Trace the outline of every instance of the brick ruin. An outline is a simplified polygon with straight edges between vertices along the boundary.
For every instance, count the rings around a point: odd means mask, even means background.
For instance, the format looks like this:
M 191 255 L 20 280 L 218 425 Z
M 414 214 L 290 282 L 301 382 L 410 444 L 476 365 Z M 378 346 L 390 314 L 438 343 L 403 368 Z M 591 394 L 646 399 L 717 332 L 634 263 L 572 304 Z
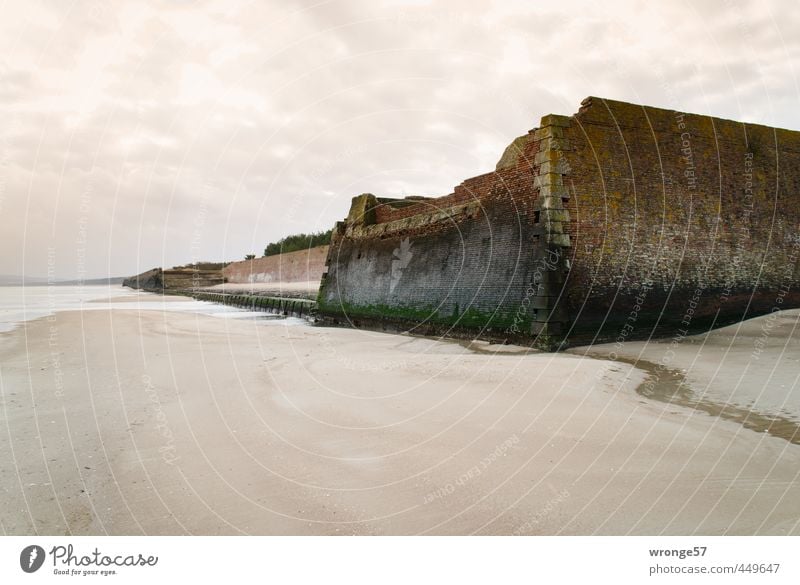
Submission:
M 200 263 L 166 269 L 155 268 L 134 276 L 124 279 L 122 285 L 126 287 L 152 292 L 171 293 L 215 286 L 224 282 L 223 269 L 224 263 Z
M 320 319 L 329 324 L 511 341 L 552 349 L 573 344 L 684 334 L 727 324 L 774 310 L 800 306 L 796 266 L 800 247 L 800 132 L 588 97 L 574 116 L 544 115 L 539 126 L 511 142 L 493 171 L 464 181 L 450 194 L 438 198 L 410 197 L 399 200 L 365 194 L 354 198 L 347 219 L 336 223 L 317 302 Z

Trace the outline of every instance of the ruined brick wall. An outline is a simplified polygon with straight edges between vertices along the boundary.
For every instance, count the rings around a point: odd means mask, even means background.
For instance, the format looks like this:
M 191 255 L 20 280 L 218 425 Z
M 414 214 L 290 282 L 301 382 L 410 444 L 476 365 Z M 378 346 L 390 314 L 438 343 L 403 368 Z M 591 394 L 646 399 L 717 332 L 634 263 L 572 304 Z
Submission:
M 360 325 L 374 321 L 405 323 L 411 331 L 448 333 L 456 329 L 468 328 L 487 333 L 501 332 L 512 324 L 531 277 L 531 243 L 534 229 L 533 166 L 537 145 L 528 139 L 505 168 L 467 180 L 445 197 L 414 202 L 381 200 L 367 194 L 354 199 L 348 219 L 335 228 L 328 261 L 328 268 L 318 299 L 320 313 L 338 321 Z
M 495 172 L 466 180 L 449 195 L 442 198 L 394 201 L 367 195 L 354 198 L 348 218 L 336 227 L 318 300 L 320 315 L 329 320 L 363 326 L 399 321 L 413 331 L 447 333 L 463 328 L 484 337 L 526 338 L 543 347 L 557 347 L 564 340 L 574 343 L 628 339 L 693 331 L 800 304 L 800 284 L 795 269 L 800 252 L 800 133 L 594 98 L 587 98 L 575 116 L 546 115 L 538 128 L 515 140 L 503 155 Z
M 182 291 L 215 286 L 224 282 L 222 269 L 205 264 L 202 268 L 195 265 L 178 267 L 167 269 L 155 268 L 135 276 L 124 279 L 122 285 L 128 287 L 153 292 L 169 292 Z
M 328 251 L 328 246 L 319 246 L 305 250 L 300 250 L 293 252 L 231 263 L 224 268 L 223 273 L 228 283 L 255 283 L 319 281 L 325 269 L 325 262 Z
M 571 194 L 568 203 L 571 265 L 564 289 L 572 336 L 590 341 L 598 332 L 601 338 L 621 340 L 644 335 L 688 331 L 726 324 L 753 315 L 800 304 L 796 268 L 800 243 L 800 133 L 589 97 L 565 129 L 564 182 Z

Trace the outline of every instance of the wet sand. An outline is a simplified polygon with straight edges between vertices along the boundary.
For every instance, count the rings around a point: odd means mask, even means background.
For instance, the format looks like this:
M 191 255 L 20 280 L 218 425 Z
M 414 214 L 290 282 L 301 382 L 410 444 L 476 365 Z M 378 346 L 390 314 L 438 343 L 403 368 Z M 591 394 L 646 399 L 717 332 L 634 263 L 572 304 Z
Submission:
M 111 303 L 152 303 L 154 298 L 153 293 L 135 290 L 131 290 L 130 294 L 122 296 L 94 299 L 86 302 L 91 303 L 108 304 Z M 171 295 L 159 295 L 158 300 L 163 303 L 174 302 L 187 302 L 187 296 Z
M 800 310 L 794 309 L 773 313 L 698 335 L 659 340 L 598 345 L 571 349 L 569 353 L 612 359 L 636 366 L 648 373 L 648 380 L 636 390 L 643 396 L 691 408 L 736 421 L 751 430 L 768 433 L 800 445 Z
M 457 343 L 355 330 L 311 327 L 298 320 L 244 321 L 178 312 L 118 310 L 65 311 L 0 335 L 0 531 L 12 534 L 800 534 L 800 446 L 725 418 L 636 393 L 649 374 L 626 363 L 562 354 L 542 354 L 481 344 L 465 347 Z

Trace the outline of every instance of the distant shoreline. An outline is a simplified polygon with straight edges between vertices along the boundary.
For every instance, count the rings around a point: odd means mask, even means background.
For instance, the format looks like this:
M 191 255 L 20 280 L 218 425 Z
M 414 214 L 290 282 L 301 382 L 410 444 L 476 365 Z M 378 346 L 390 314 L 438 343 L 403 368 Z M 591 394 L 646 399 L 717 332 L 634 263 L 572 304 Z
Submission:
M 17 281 L 7 281 L 0 279 L 0 287 L 43 286 L 69 286 L 92 285 L 121 285 L 126 277 L 110 277 L 108 278 L 103 278 L 80 280 L 65 280 L 51 281 L 35 279 L 27 281 L 23 280 Z

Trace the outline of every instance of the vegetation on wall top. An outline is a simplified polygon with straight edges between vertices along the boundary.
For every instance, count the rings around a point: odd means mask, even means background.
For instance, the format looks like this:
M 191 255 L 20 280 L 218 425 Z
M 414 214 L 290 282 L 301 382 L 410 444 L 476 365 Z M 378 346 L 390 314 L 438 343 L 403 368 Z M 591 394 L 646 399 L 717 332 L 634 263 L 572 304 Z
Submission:
M 287 236 L 275 242 L 268 244 L 264 251 L 264 256 L 268 256 L 291 252 L 329 244 L 331 236 L 332 230 L 327 231 L 307 234 L 303 233 Z

